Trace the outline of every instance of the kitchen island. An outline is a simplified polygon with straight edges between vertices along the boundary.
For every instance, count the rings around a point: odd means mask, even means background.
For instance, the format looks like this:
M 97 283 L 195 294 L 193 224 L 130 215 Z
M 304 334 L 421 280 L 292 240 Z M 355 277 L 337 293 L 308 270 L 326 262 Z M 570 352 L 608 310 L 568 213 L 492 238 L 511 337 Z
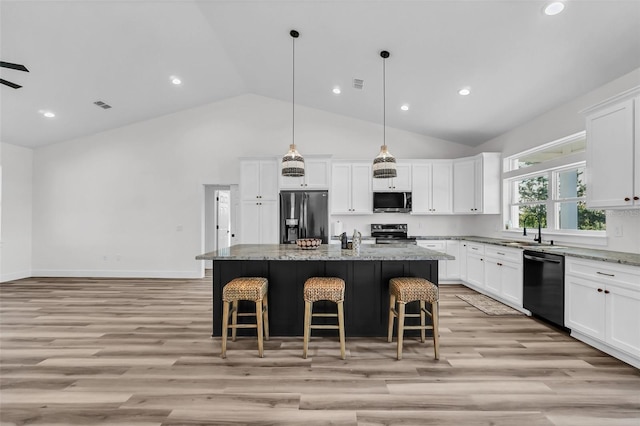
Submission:
M 403 276 L 424 278 L 438 284 L 438 260 L 452 260 L 452 256 L 413 245 L 364 245 L 357 251 L 341 249 L 339 245 L 323 245 L 313 250 L 303 250 L 294 245 L 238 245 L 197 256 L 196 260 L 213 260 L 213 291 L 212 336 L 221 336 L 222 287 L 234 278 L 242 276 L 261 276 L 269 279 L 269 319 L 271 336 L 301 336 L 303 332 L 304 305 L 303 296 L 303 285 L 307 278 L 315 276 L 334 276 L 345 280 L 345 330 L 347 336 L 386 336 L 388 312 L 388 283 L 390 278 Z M 314 306 L 314 312 L 335 312 L 335 304 L 328 302 L 316 302 Z

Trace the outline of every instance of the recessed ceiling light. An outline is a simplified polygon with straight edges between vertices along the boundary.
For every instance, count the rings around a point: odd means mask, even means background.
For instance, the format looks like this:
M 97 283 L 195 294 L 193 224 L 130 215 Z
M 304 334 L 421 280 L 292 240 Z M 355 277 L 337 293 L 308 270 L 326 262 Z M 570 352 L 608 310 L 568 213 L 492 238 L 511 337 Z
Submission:
M 337 86 L 332 89 L 332 91 L 335 95 L 336 93 L 336 95 L 341 93 L 341 91 L 340 87 L 337 87 Z
M 55 113 L 52 112 L 47 110 L 39 110 L 38 112 L 42 114 L 43 116 L 47 118 L 51 118 L 55 117 Z
M 407 111 L 409 110 L 409 106 L 408 104 L 404 104 L 399 108 L 403 111 Z
M 547 15 L 551 16 L 556 15 L 560 13 L 564 10 L 565 6 L 563 2 L 555 1 L 557 2 L 552 2 L 546 5 L 544 9 L 544 13 Z
M 461 88 L 460 90 L 459 88 L 458 94 L 462 96 L 466 96 L 470 94 L 471 93 L 470 88 Z
M 175 76 L 171 76 L 170 79 L 172 83 L 172 84 L 176 85 L 180 85 L 182 83 L 181 79 Z

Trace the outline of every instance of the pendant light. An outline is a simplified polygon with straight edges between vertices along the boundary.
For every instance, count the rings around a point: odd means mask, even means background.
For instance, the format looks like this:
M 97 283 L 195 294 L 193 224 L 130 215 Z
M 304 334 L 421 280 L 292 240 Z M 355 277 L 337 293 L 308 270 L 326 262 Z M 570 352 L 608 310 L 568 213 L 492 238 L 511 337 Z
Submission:
M 381 51 L 380 55 L 383 59 L 383 145 L 381 146 L 381 150 L 377 157 L 374 158 L 373 163 L 373 178 L 393 178 L 397 176 L 396 165 L 396 158 L 388 151 L 386 143 L 386 76 L 385 61 L 391 54 L 387 51 Z
M 292 38 L 292 54 L 293 52 L 292 68 L 292 142 L 287 153 L 282 159 L 281 170 L 282 176 L 289 177 L 302 177 L 305 173 L 305 166 L 304 159 L 297 151 L 295 143 L 295 39 L 299 37 L 299 32 L 295 30 L 291 30 L 290 35 Z

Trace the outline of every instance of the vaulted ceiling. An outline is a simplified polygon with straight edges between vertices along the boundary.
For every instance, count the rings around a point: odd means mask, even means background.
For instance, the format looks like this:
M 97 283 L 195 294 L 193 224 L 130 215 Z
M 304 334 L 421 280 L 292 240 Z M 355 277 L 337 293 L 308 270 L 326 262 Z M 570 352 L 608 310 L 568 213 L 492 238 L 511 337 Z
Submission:
M 477 145 L 603 84 L 640 67 L 640 1 L 568 1 L 562 14 L 547 17 L 542 11 L 547 2 L 522 0 L 512 1 L 456 0 L 434 1 L 297 0 L 167 1 L 162 0 L 0 1 L 0 60 L 27 65 L 29 73 L 2 68 L 1 77 L 24 86 L 17 90 L 0 85 L 0 141 L 32 148 L 79 137 L 250 92 L 290 102 L 292 97 L 292 41 L 288 31 L 296 29 L 302 34 L 296 41 L 296 103 L 376 123 L 382 123 L 382 61 L 378 51 L 385 49 L 392 53 L 386 64 L 386 125 L 473 146 Z M 471 95 L 461 97 L 457 92 L 462 87 L 471 87 Z M 362 89 L 353 88 L 353 78 L 365 81 Z M 113 107 L 105 110 L 93 104 L 100 100 Z M 179 76 L 182 85 L 172 85 L 169 76 Z M 55 118 L 44 118 L 43 111 L 55 112 Z M 338 85 L 343 90 L 339 96 L 331 92 Z M 399 110 L 404 103 L 410 110 Z

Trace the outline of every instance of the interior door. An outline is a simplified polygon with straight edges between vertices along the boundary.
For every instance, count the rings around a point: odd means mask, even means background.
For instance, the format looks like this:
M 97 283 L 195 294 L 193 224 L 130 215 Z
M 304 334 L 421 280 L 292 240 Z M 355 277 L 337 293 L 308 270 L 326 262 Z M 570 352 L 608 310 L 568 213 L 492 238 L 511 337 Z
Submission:
M 230 247 L 230 191 L 218 190 L 216 193 L 217 216 L 216 231 L 216 248 L 219 249 Z

